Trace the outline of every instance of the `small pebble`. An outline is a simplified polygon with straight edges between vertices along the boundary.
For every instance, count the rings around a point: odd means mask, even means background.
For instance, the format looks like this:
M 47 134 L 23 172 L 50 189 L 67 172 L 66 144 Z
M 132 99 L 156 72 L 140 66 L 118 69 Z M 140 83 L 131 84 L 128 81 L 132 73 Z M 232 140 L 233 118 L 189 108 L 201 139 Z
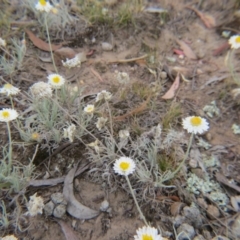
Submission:
M 64 202 L 64 197 L 62 193 L 58 192 L 57 193 L 53 193 L 51 196 L 51 199 L 54 204 L 59 204 L 63 202 Z
M 178 240 L 193 239 L 193 238 L 195 235 L 195 231 L 193 227 L 188 224 L 185 223 L 183 224 L 177 229 L 177 233 L 179 234 L 178 236 Z
M 105 51 L 111 51 L 113 49 L 113 45 L 109 43 L 105 42 L 102 42 L 102 49 Z
M 193 240 L 205 240 L 205 239 L 202 235 L 199 235 L 195 236 Z
M 44 211 L 46 215 L 47 216 L 48 216 L 52 215 L 54 207 L 54 203 L 51 201 L 48 202 L 48 203 L 44 205 Z
M 165 71 L 161 71 L 163 72 L 160 72 L 160 77 L 163 81 L 164 80 L 167 78 L 167 73 Z
M 57 218 L 61 218 L 65 215 L 66 211 L 66 205 L 60 204 L 57 206 L 56 206 L 53 212 L 53 216 Z
M 183 208 L 183 215 L 185 216 L 189 223 L 191 223 L 194 227 L 198 228 L 202 226 L 202 221 L 201 214 L 198 208 L 194 206 L 190 206 L 190 207 L 187 206 Z
M 194 159 L 190 159 L 189 164 L 190 167 L 193 168 L 197 168 L 198 166 L 198 161 Z
M 185 217 L 180 215 L 178 215 L 173 219 L 173 223 L 175 227 L 180 227 L 178 226 L 182 225 L 185 220 Z
M 100 209 L 101 211 L 106 212 L 109 207 L 109 202 L 106 200 L 104 200 L 101 204 Z

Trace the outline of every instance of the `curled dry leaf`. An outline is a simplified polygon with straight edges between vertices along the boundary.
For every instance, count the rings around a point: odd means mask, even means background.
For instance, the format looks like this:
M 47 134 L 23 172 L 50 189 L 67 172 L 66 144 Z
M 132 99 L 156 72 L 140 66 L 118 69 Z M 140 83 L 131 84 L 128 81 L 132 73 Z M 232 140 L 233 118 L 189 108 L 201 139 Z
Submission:
M 51 51 L 50 48 L 49 44 L 45 42 L 39 38 L 34 35 L 31 31 L 26 29 L 25 31 L 27 34 L 29 38 L 35 46 L 42 50 L 47 51 Z M 54 51 L 62 47 L 62 44 L 57 45 L 51 44 L 52 50 Z
M 195 59 L 193 60 L 197 59 L 197 57 L 195 53 L 194 54 L 193 50 L 189 47 L 190 46 L 183 41 L 178 39 L 176 39 L 177 43 L 179 44 L 185 55 L 187 57 L 190 59 Z
M 65 179 L 64 184 L 63 190 L 63 194 L 67 202 L 67 212 L 72 216 L 78 219 L 84 220 L 93 218 L 99 215 L 99 211 L 94 210 L 87 207 L 81 204 L 75 197 L 73 191 L 73 181 L 77 166 L 76 167 L 70 170 Z
M 72 48 L 67 47 L 64 47 L 60 48 L 55 51 L 55 55 L 56 55 L 62 59 L 60 60 L 65 60 L 66 58 L 70 59 L 75 57 L 76 53 Z
M 178 73 L 177 76 L 174 82 L 170 88 L 162 97 L 164 99 L 170 99 L 174 97 L 175 96 L 175 92 L 178 88 L 180 83 L 180 78 Z
M 179 214 L 180 214 L 180 212 L 184 205 L 184 203 L 180 202 L 175 202 L 171 205 L 170 209 L 171 213 L 171 215 L 175 216 Z
M 76 235 L 71 227 L 67 225 L 64 221 L 60 220 L 57 220 L 58 224 L 60 225 L 63 232 L 65 236 L 66 240 L 77 240 L 79 239 Z
M 216 173 L 216 177 L 217 181 L 218 181 L 224 184 L 225 185 L 230 187 L 231 188 L 232 188 L 237 191 L 240 192 L 240 187 L 239 187 L 235 184 L 234 183 L 230 183 L 228 179 L 223 175 L 220 173 Z
M 210 219 L 215 219 L 219 217 L 220 215 L 219 209 L 215 206 L 213 205 L 209 205 L 207 209 L 207 215 L 208 215 Z
M 195 12 L 200 18 L 203 22 L 206 27 L 208 28 L 212 28 L 216 26 L 216 22 L 213 16 L 209 15 L 210 14 L 205 14 L 190 6 L 187 6 L 185 7 Z
M 231 199 L 231 203 L 236 212 L 240 212 L 240 196 L 232 196 Z

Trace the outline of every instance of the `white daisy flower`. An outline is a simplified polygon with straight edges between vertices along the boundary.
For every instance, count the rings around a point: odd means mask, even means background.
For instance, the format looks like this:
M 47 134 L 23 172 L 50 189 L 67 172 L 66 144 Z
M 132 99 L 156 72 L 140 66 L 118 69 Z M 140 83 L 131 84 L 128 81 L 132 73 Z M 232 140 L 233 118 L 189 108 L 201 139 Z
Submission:
M 84 112 L 88 113 L 92 113 L 93 112 L 95 108 L 94 105 L 90 105 L 92 104 L 88 105 L 84 108 Z
M 6 45 L 6 41 L 4 39 L 0 38 L 0 46 L 1 46 L 5 47 Z
M 107 101 L 111 99 L 112 95 L 111 93 L 105 90 L 102 90 L 102 91 L 98 93 L 96 98 L 96 102 L 103 100 L 103 99 Z
M 8 83 L 7 84 L 3 84 L 5 85 L 1 88 L 0 89 L 0 93 L 3 93 L 8 95 L 6 96 L 14 95 L 18 94 L 20 91 L 20 89 L 15 87 L 12 85 Z
M 135 170 L 136 166 L 135 161 L 130 158 L 126 157 L 122 157 L 118 159 L 117 159 L 114 164 L 113 168 L 115 172 L 116 173 L 121 175 L 125 175 L 126 176 L 133 173 Z
M 39 11 L 43 12 L 47 12 L 47 13 L 51 11 L 53 7 L 50 3 L 44 0 L 39 0 L 37 4 L 36 3 L 35 8 Z
M 8 235 L 0 239 L 3 240 L 18 240 L 18 238 L 17 238 L 13 235 Z
M 236 49 L 238 49 L 240 46 L 240 35 L 234 35 L 236 36 L 232 36 L 229 40 L 229 44 L 231 45 L 231 48 Z
M 158 230 L 155 228 L 148 226 L 143 226 L 145 227 L 140 228 L 136 231 L 137 235 L 134 236 L 134 240 L 163 240 L 162 236 L 158 234 Z
M 188 117 L 184 119 L 183 120 L 183 128 L 187 130 L 190 133 L 199 134 L 197 133 L 201 134 L 209 129 L 209 125 L 206 119 L 196 116 L 190 116 L 192 117 Z
M 19 115 L 16 110 L 7 108 L 2 108 L 4 109 L 0 110 L 0 122 L 8 122 L 16 119 L 18 116 Z
M 68 138 L 70 142 L 73 142 L 74 137 L 76 129 L 76 125 L 72 124 L 66 128 L 62 129 L 64 130 L 64 138 Z
M 42 209 L 43 211 L 44 205 L 43 198 L 39 196 L 40 197 L 35 196 L 38 194 L 36 192 L 34 195 L 30 196 L 30 199 L 27 205 L 28 211 L 26 214 L 26 215 L 35 216 L 38 214 L 42 214 Z
M 106 118 L 101 117 L 97 119 L 96 126 L 99 131 L 101 131 L 104 127 L 108 119 Z
M 52 87 L 53 88 L 58 89 L 62 87 L 62 86 L 65 82 L 65 80 L 61 75 L 57 74 L 50 74 L 48 77 L 48 82 Z
M 30 87 L 30 92 L 33 97 L 37 98 L 52 97 L 52 90 L 51 86 L 47 83 L 43 82 L 38 82 L 34 84 Z

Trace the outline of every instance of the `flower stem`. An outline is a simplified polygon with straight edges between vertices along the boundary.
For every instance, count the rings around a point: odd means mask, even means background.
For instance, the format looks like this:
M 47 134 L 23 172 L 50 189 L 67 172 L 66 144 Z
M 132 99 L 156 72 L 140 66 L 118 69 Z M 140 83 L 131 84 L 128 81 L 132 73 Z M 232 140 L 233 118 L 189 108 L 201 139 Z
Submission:
M 146 220 L 146 219 L 142 212 L 138 203 L 135 195 L 133 190 L 129 179 L 127 175 L 125 175 L 127 182 L 133 198 L 139 213 L 141 218 L 148 227 L 149 225 Z
M 11 95 L 10 96 L 10 100 L 12 108 L 13 110 L 14 108 L 14 106 L 13 101 Z
M 56 73 L 58 73 L 58 72 L 55 62 L 54 58 L 53 53 L 51 42 L 49 32 L 47 21 L 47 16 L 48 15 L 44 14 L 44 18 L 46 27 L 47 34 L 49 46 L 51 54 L 51 57 L 53 62 L 54 68 Z
M 188 146 L 187 151 L 183 160 L 178 167 L 172 174 L 173 174 L 173 178 L 175 176 L 182 167 L 184 164 L 189 154 L 190 149 L 192 144 L 194 133 L 192 133 L 190 137 L 190 138 Z
M 108 101 L 106 99 L 107 109 L 108 107 L 109 117 L 110 127 L 112 138 L 113 136 L 113 125 L 112 118 L 111 109 L 110 109 Z
M 233 60 L 235 52 L 234 49 L 231 49 L 228 54 L 229 54 L 229 57 L 228 66 L 230 70 L 230 73 L 232 77 L 236 84 L 237 82 L 238 86 L 240 84 L 239 81 L 238 77 L 236 76 L 236 72 L 234 71 L 234 67 Z
M 10 171 L 12 166 L 12 143 L 11 134 L 10 125 L 8 121 L 7 123 L 8 135 L 9 141 L 9 145 L 8 160 L 8 172 L 10 175 Z

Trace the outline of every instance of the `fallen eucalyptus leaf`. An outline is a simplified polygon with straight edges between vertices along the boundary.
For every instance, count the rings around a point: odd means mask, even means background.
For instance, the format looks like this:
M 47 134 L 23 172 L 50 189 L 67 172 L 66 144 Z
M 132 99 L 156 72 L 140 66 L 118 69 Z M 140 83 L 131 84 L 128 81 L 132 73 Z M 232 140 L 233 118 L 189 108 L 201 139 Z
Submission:
M 64 196 L 68 204 L 67 205 L 67 211 L 70 215 L 74 217 L 82 220 L 89 219 L 93 218 L 99 215 L 99 211 L 94 210 L 87 207 L 81 204 L 75 197 L 73 191 L 73 181 L 77 166 L 72 169 L 69 172 L 65 178 L 64 182 L 63 193 Z
M 190 59 L 197 59 L 197 57 L 195 53 L 193 51 L 189 46 L 189 45 L 184 42 L 184 41 L 176 39 L 177 43 L 179 44 L 185 55 L 187 57 Z
M 231 199 L 231 203 L 236 212 L 240 212 L 240 196 L 232 196 Z
M 70 59 L 75 57 L 76 53 L 72 48 L 67 47 L 63 47 L 59 49 L 58 48 L 55 52 L 55 56 L 56 55 L 62 59 L 60 60 L 65 60 L 66 58 Z
M 50 48 L 50 44 L 47 43 L 42 40 L 34 35 L 31 31 L 26 29 L 25 31 L 27 34 L 29 38 L 35 46 L 42 50 L 47 51 L 51 51 Z M 54 51 L 62 47 L 62 44 L 57 45 L 51 44 L 52 50 L 53 51 Z
M 178 74 L 174 82 L 170 88 L 162 97 L 164 99 L 170 99 L 174 97 L 175 96 L 175 92 L 178 88 L 179 87 L 180 79 L 179 74 Z
M 220 182 L 227 186 L 236 190 L 236 191 L 240 192 L 240 187 L 239 187 L 233 183 L 230 183 L 226 177 L 220 173 L 216 173 L 216 179 Z

